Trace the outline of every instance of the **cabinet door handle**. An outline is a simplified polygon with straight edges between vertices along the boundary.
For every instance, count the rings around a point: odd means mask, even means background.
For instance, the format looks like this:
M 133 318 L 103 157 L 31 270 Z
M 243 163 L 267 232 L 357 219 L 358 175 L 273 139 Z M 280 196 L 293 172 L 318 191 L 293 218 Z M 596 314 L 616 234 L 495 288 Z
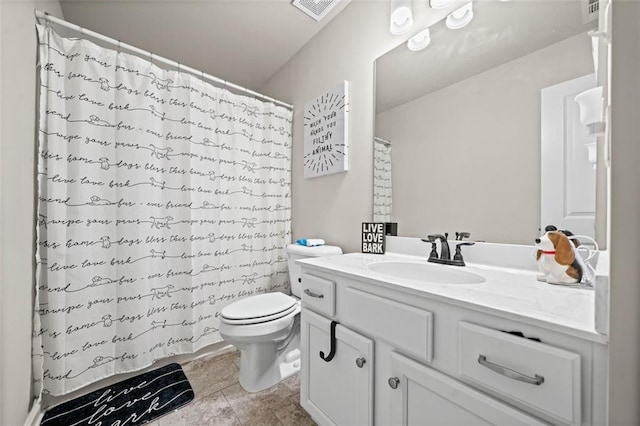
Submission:
M 311 297 L 316 298 L 320 298 L 320 299 L 324 298 L 324 295 L 322 294 L 316 293 L 308 289 L 306 289 L 305 288 L 304 293 Z
M 487 368 L 497 373 L 513 379 L 538 386 L 544 382 L 544 377 L 536 374 L 533 378 L 524 374 L 500 365 L 491 362 L 487 360 L 485 356 L 481 354 L 478 358 L 478 363 Z
M 399 385 L 400 381 L 399 378 L 395 377 L 392 377 L 388 379 L 388 385 L 393 389 L 397 389 Z
M 363 357 L 361 357 L 356 359 L 356 364 L 358 368 L 363 368 L 366 362 L 366 359 Z
M 336 353 L 336 328 L 339 323 L 335 321 L 331 321 L 330 326 L 330 336 L 331 342 L 330 353 L 327 355 L 322 351 L 319 352 L 320 358 L 326 362 L 330 362 L 334 357 Z

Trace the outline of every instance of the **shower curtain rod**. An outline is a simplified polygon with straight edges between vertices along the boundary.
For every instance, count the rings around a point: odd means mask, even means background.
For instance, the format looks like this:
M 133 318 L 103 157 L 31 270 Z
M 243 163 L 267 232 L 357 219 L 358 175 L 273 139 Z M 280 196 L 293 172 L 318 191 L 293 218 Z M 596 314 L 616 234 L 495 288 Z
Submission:
M 376 141 L 382 143 L 386 145 L 391 145 L 391 141 L 381 138 L 377 137 L 374 137 L 374 141 Z
M 171 67 L 175 67 L 179 71 L 186 71 L 200 77 L 204 80 L 209 80 L 214 82 L 250 95 L 276 104 L 291 110 L 294 109 L 292 105 L 286 103 L 254 91 L 221 79 L 211 75 L 163 57 L 155 55 L 151 52 L 146 51 L 119 41 L 87 29 L 59 18 L 53 16 L 46 12 L 35 10 L 36 18 L 46 20 L 72 30 L 79 32 L 83 35 L 87 35 L 99 40 L 116 46 L 120 49 L 124 49 L 145 57 L 149 57 L 151 61 L 155 61 L 163 63 Z

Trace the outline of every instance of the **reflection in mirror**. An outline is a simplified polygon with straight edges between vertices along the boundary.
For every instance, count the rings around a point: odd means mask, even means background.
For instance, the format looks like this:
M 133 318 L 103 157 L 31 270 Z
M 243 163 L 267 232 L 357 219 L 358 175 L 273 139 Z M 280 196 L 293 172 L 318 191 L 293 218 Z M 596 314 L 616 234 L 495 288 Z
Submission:
M 374 198 L 373 222 L 391 222 L 392 216 L 392 199 L 391 142 L 381 138 L 374 137 Z
M 576 211 L 570 213 L 593 235 L 595 209 L 595 176 L 586 145 L 594 141 L 588 138 L 584 126 L 577 124 L 578 114 L 574 99 L 579 92 L 564 91 L 560 99 L 560 114 L 572 114 L 571 122 L 555 124 L 561 132 L 547 137 L 557 148 L 548 164 L 540 164 L 544 122 L 541 100 L 543 90 L 580 78 L 587 88 L 596 86 L 591 38 L 586 33 L 598 25 L 584 10 L 586 2 L 567 0 L 554 1 L 524 0 L 508 2 L 477 0 L 474 5 L 474 20 L 462 29 L 450 31 L 441 20 L 430 27 L 431 43 L 425 50 L 410 52 L 405 42 L 376 60 L 376 101 L 375 136 L 392 142 L 393 154 L 391 165 L 393 186 L 392 203 L 377 199 L 383 188 L 376 179 L 374 194 L 374 220 L 398 221 L 398 235 L 416 237 L 437 232 L 471 231 L 471 239 L 505 243 L 530 244 L 540 234 L 541 222 L 541 181 L 543 168 L 564 174 L 579 169 L 581 175 L 557 184 L 561 194 L 559 222 L 564 214 L 562 207 L 572 200 Z M 377 149 L 384 144 L 374 141 L 376 175 L 382 161 Z M 568 158 L 580 167 L 565 167 Z M 383 194 L 391 194 L 391 188 L 385 189 Z M 562 229 L 564 223 L 554 223 Z

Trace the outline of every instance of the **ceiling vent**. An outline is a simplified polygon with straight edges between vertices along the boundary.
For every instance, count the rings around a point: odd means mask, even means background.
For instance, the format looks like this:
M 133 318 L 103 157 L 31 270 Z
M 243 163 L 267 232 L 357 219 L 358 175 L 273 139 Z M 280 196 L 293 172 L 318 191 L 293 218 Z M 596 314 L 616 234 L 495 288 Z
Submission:
M 315 20 L 319 21 L 327 15 L 338 4 L 340 0 L 293 0 L 292 4 L 296 7 Z
M 590 22 L 597 21 L 598 19 L 600 0 L 583 0 L 583 23 L 586 24 Z

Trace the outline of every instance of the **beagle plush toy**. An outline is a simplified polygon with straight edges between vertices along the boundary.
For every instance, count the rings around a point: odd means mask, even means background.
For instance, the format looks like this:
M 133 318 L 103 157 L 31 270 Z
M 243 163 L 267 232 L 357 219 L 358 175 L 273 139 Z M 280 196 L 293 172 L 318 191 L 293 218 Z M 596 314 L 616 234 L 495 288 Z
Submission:
M 578 245 L 577 240 L 570 241 L 568 234 L 573 235 L 569 232 L 563 231 L 559 231 L 554 227 L 547 227 L 547 232 L 543 235 L 535 240 L 535 246 L 537 247 L 536 258 L 540 274 L 536 277 L 540 281 L 545 281 L 552 284 L 579 284 L 583 276 L 583 268 L 574 249 L 574 245 Z

